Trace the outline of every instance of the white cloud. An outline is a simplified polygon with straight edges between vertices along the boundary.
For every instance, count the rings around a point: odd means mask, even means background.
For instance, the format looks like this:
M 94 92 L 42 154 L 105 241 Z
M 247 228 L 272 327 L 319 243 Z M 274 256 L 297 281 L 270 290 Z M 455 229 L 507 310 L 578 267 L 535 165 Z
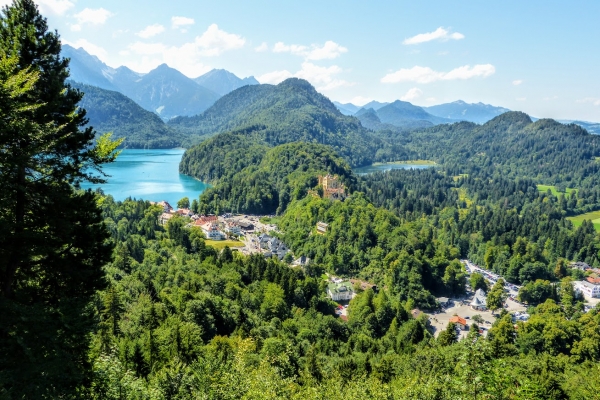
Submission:
M 177 69 L 187 76 L 196 77 L 212 69 L 203 63 L 203 57 L 217 56 L 226 51 L 237 49 L 244 46 L 246 40 L 242 37 L 238 35 L 229 33 L 219 29 L 217 25 L 213 23 L 201 36 L 197 36 L 192 42 L 185 43 L 180 46 L 168 46 L 162 43 L 152 43 L 136 42 L 129 45 L 128 48 L 132 54 L 143 56 L 140 58 L 131 60 L 126 64 L 129 68 L 141 72 L 147 72 L 152 69 L 161 64 L 166 63 L 170 66 Z
M 577 103 L 590 103 L 594 105 L 595 106 L 600 106 L 600 98 L 587 97 L 582 99 L 577 100 Z
M 429 103 L 433 103 L 437 101 L 437 98 L 433 97 L 428 97 L 430 98 L 426 98 L 425 101 Z
M 466 37 L 462 34 L 457 32 L 451 34 L 450 31 L 442 27 L 438 27 L 435 31 L 416 35 L 412 37 L 405 39 L 403 42 L 404 45 L 413 45 L 427 42 L 435 40 L 441 41 L 456 40 L 464 39 Z
M 259 46 L 255 47 L 255 51 L 258 52 L 264 52 L 268 50 L 268 46 L 266 42 L 262 42 Z
M 292 73 L 286 70 L 280 71 L 273 71 L 262 75 L 257 77 L 257 79 L 260 83 L 267 84 L 277 84 L 288 78 L 293 77 Z
M 519 97 L 514 100 L 518 101 L 526 101 L 526 97 Z
M 71 31 L 80 31 L 82 25 L 86 24 L 95 25 L 99 25 L 104 24 L 109 17 L 113 15 L 111 12 L 103 8 L 95 9 L 86 8 L 77 14 L 74 15 L 78 23 L 71 26 Z
M 314 43 L 310 46 L 291 44 L 293 45 L 287 45 L 282 42 L 277 42 L 274 46 L 272 51 L 276 53 L 286 52 L 303 57 L 308 60 L 313 60 L 334 59 L 347 52 L 348 49 L 332 41 L 327 41 L 321 46 Z
M 67 11 L 73 7 L 74 7 L 74 3 L 68 0 L 36 0 L 36 2 L 39 7 L 41 14 L 48 14 L 50 13 L 58 15 L 63 15 Z M 10 4 L 12 2 L 6 1 L 2 5 L 6 4 Z
M 172 26 L 175 30 L 184 26 L 192 25 L 195 23 L 194 19 L 186 17 L 176 16 L 172 17 L 171 20 Z
M 480 64 L 472 67 L 467 65 L 456 68 L 448 72 L 439 72 L 427 67 L 416 66 L 409 69 L 401 69 L 395 72 L 385 75 L 381 80 L 382 83 L 415 82 L 424 84 L 442 80 L 461 80 L 470 79 L 476 77 L 487 77 L 495 73 L 495 67 L 490 64 Z
M 405 95 L 400 98 L 400 100 L 405 101 L 412 101 L 420 97 L 423 93 L 419 88 L 410 88 Z
M 157 35 L 165 31 L 165 27 L 159 24 L 154 24 L 148 26 L 139 32 L 136 33 L 136 35 L 142 38 L 149 38 Z
M 523 80 L 515 80 L 511 83 L 516 86 L 517 86 L 522 84 L 523 82 Z
M 277 53 L 284 52 L 289 52 L 296 55 L 305 56 L 308 54 L 308 48 L 307 46 L 297 45 L 286 45 L 282 42 L 278 42 L 274 45 L 273 50 L 273 52 Z
M 94 55 L 101 59 L 101 60 L 105 60 L 108 54 L 108 52 L 103 48 L 90 42 L 85 39 L 79 39 L 74 42 L 67 41 L 69 40 L 61 39 L 62 43 L 70 45 L 75 48 L 82 48 L 90 54 Z
M 270 72 L 260 76 L 257 78 L 260 83 L 267 83 L 276 84 L 290 77 L 296 77 L 305 79 L 315 86 L 318 91 L 326 91 L 343 86 L 352 86 L 353 83 L 340 79 L 337 79 L 336 76 L 343 71 L 340 67 L 335 65 L 327 67 L 318 66 L 309 62 L 304 62 L 300 70 L 293 74 L 286 70 Z
M 350 104 L 351 103 L 358 106 L 362 106 L 374 100 L 372 99 L 374 98 L 360 96 L 356 96 L 350 100 Z
M 332 41 L 326 41 L 322 47 L 315 46 L 310 52 L 306 59 L 313 60 L 334 59 L 338 57 L 343 53 L 347 53 L 348 49 Z
M 548 96 L 543 98 L 544 101 L 549 101 L 558 99 L 558 96 L 554 95 L 555 96 Z
M 228 33 L 218 28 L 217 24 L 211 24 L 203 34 L 195 39 L 195 45 L 202 49 L 202 55 L 207 56 L 217 56 L 226 51 L 240 48 L 244 46 L 246 39 L 239 35 Z

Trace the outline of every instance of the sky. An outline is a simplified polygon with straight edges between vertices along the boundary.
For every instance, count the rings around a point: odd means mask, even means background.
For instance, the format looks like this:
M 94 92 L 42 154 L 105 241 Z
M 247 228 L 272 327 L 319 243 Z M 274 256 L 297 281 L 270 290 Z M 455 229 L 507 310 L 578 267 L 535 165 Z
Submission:
M 362 105 L 372 100 L 387 102 L 399 99 L 426 106 L 461 100 L 471 103 L 480 102 L 522 111 L 539 118 L 600 121 L 600 0 L 569 2 L 548 0 L 462 1 L 383 1 L 373 2 L 345 0 L 262 1 L 120 0 L 35 0 L 51 29 L 58 31 L 63 42 L 84 49 L 112 67 L 124 65 L 138 72 L 146 73 L 164 62 L 193 79 L 214 68 L 224 68 L 240 77 L 255 76 L 259 82 L 275 84 L 292 76 L 306 79 L 331 100 Z

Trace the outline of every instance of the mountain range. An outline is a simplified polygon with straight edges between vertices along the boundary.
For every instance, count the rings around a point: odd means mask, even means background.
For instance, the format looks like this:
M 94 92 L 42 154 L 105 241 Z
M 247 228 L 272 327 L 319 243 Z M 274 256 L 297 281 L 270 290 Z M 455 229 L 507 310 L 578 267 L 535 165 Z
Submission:
M 165 120 L 178 116 L 189 116 L 199 114 L 208 108 L 223 95 L 241 86 L 259 84 L 253 77 L 241 79 L 226 70 L 213 70 L 195 79 L 190 79 L 175 69 L 163 64 L 146 74 L 138 73 L 126 67 L 112 68 L 81 48 L 77 49 L 68 45 L 62 45 L 62 56 L 70 59 L 70 80 L 77 82 L 119 92 L 133 100 L 145 109 L 155 113 Z
M 427 107 L 419 107 L 403 101 L 398 100 L 392 103 L 372 101 L 360 107 L 350 103 L 333 102 L 342 114 L 358 116 L 361 121 L 366 118 L 365 123 L 370 124 L 369 128 L 377 130 L 390 128 L 408 128 L 416 126 L 427 126 L 429 122 L 434 125 L 442 123 L 450 123 L 460 121 L 467 121 L 482 124 L 505 112 L 511 110 L 505 108 L 479 103 L 470 104 L 460 100 L 453 102 Z M 373 115 L 364 116 L 367 109 L 372 109 L 380 122 L 373 122 Z

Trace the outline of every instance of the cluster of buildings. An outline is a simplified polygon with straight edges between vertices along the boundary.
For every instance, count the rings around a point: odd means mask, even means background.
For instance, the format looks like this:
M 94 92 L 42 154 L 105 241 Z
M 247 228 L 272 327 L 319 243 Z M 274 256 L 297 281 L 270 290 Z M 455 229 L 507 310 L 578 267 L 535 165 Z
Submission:
M 167 224 L 170 219 L 177 215 L 192 218 L 191 226 L 201 228 L 207 239 L 214 240 L 223 240 L 230 236 L 239 236 L 245 231 L 252 230 L 254 227 L 250 224 L 245 224 L 231 219 L 223 218 L 221 221 L 216 215 L 200 215 L 196 214 L 189 209 L 182 209 L 174 210 L 172 206 L 165 200 L 160 202 L 151 202 L 152 205 L 157 205 L 163 207 L 163 212 L 159 217 L 159 223 L 163 225 Z
M 595 298 L 600 298 L 600 269 L 591 267 L 587 263 L 579 261 L 580 262 L 573 262 L 568 266 L 571 268 L 576 269 L 590 274 L 585 278 L 585 280 L 573 282 L 574 290 L 578 293 L 588 297 Z
M 264 256 L 268 258 L 275 256 L 281 261 L 289 251 L 290 251 L 285 244 L 275 237 L 273 237 L 263 233 L 264 234 L 259 235 L 258 237 L 260 249 L 264 251 Z

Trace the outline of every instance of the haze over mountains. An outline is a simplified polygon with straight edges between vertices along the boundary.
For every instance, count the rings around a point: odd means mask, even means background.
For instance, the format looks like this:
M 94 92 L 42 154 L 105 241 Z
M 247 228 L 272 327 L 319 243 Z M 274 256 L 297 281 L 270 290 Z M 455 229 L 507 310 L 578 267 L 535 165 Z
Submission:
M 94 86 L 104 89 L 118 91 L 133 100 L 145 109 L 154 112 L 165 120 L 184 115 L 189 116 L 199 114 L 208 108 L 223 95 L 241 86 L 259 83 L 252 77 L 241 79 L 233 74 L 223 70 L 214 70 L 195 79 L 190 79 L 178 71 L 163 64 L 146 74 L 137 73 L 124 66 L 117 68 L 110 67 L 81 48 L 77 49 L 65 44 L 62 49 L 62 55 L 71 59 L 70 66 L 71 74 L 70 79 L 77 82 Z
M 164 63 L 146 74 L 138 73 L 124 66 L 112 68 L 81 48 L 77 49 L 65 44 L 62 48 L 63 56 L 70 58 L 70 80 L 85 93 L 83 107 L 94 105 L 96 109 L 88 115 L 91 124 L 99 131 L 113 131 L 117 137 L 127 137 L 126 146 L 160 148 L 178 146 L 188 146 L 218 132 L 240 126 L 240 120 L 252 113 L 244 107 L 268 93 L 272 93 L 273 85 L 261 85 L 254 77 L 240 78 L 228 71 L 216 68 L 193 80 Z M 365 128 L 375 131 L 392 131 L 396 132 L 464 121 L 482 124 L 510 110 L 482 103 L 470 104 L 460 100 L 450 103 L 421 108 L 406 101 L 397 100 L 391 103 L 372 101 L 361 107 L 350 103 L 328 102 L 329 112 L 338 112 L 346 116 L 355 116 Z M 590 133 L 600 133 L 600 124 L 580 121 L 560 121 L 574 123 L 588 129 Z M 257 85 L 257 90 L 237 89 Z

